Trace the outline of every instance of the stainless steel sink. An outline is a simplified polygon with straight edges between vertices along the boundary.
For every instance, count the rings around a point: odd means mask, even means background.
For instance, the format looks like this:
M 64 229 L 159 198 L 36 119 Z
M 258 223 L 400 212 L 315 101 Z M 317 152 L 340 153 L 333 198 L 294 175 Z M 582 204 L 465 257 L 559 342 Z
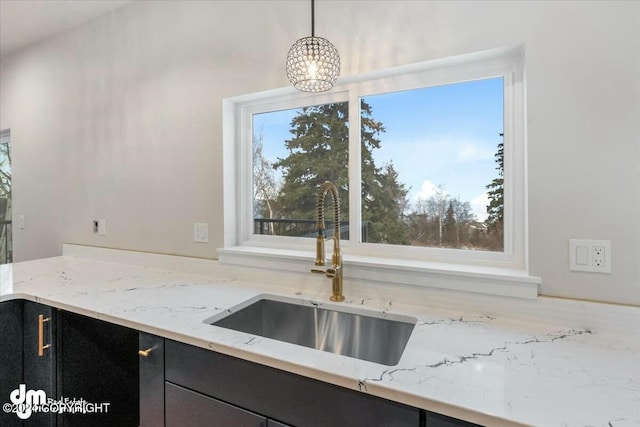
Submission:
M 328 304 L 323 304 L 269 295 L 260 295 L 233 308 L 224 313 L 205 320 L 208 324 L 338 354 L 391 366 L 398 364 L 417 320 L 413 317 L 384 313 L 379 313 Z

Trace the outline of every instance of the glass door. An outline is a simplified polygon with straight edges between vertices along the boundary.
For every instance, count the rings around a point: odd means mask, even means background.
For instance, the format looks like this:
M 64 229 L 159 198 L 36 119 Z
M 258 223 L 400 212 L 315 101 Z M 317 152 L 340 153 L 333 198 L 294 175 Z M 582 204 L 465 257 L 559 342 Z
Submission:
M 11 162 L 10 139 L 10 132 L 8 129 L 0 131 L 0 264 L 12 263 L 12 238 L 11 189 Z

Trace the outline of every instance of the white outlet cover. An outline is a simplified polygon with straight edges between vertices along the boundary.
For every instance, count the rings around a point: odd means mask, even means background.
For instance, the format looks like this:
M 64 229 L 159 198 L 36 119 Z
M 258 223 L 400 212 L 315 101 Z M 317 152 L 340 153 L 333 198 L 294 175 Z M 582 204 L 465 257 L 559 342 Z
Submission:
M 601 273 L 611 273 L 611 262 L 612 258 L 611 245 L 611 241 L 604 240 L 569 239 L 569 269 L 572 271 L 577 271 Z M 596 261 L 594 258 L 596 248 L 603 251 Z

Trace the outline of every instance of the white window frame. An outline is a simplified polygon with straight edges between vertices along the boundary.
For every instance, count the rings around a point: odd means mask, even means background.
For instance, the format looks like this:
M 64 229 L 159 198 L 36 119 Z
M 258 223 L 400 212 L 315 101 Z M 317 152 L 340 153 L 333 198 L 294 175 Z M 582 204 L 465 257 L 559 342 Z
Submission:
M 349 197 L 349 202 L 350 241 L 341 241 L 346 277 L 381 280 L 389 282 L 531 298 L 537 295 L 540 279 L 529 275 L 527 258 L 526 151 L 524 63 L 524 49 L 520 46 L 498 49 L 419 63 L 343 78 L 332 91 L 321 94 L 306 94 L 289 87 L 223 100 L 223 138 L 225 234 L 224 247 L 218 250 L 220 262 L 304 271 L 315 256 L 315 240 L 296 237 L 253 235 L 252 147 L 253 129 L 252 120 L 253 114 L 344 101 L 349 101 Z M 504 252 L 497 252 L 365 243 L 360 241 L 360 98 L 385 93 L 484 79 L 494 77 L 504 77 Z

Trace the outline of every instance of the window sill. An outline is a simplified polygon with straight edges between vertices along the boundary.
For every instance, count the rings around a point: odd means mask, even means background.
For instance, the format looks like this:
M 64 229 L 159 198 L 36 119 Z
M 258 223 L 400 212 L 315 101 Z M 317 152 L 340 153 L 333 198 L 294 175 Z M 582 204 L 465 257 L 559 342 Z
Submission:
M 349 278 L 438 289 L 532 299 L 537 297 L 541 278 L 527 275 L 527 271 L 501 268 L 398 259 L 343 255 L 344 278 Z M 289 271 L 308 272 L 316 255 L 310 251 L 306 251 L 244 246 L 235 246 L 218 250 L 220 263 Z

